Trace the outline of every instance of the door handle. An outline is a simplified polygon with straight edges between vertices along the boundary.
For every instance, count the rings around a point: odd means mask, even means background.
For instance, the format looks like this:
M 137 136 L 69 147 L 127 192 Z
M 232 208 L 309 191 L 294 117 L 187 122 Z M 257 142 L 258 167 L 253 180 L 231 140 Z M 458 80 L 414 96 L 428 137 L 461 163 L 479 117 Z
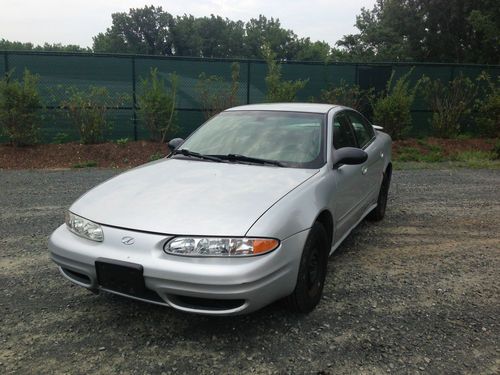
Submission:
M 380 156 L 383 160 L 384 156 L 384 153 L 382 152 L 380 152 Z
M 368 167 L 364 166 L 363 166 L 361 170 L 363 176 L 364 175 L 367 173 L 368 169 Z

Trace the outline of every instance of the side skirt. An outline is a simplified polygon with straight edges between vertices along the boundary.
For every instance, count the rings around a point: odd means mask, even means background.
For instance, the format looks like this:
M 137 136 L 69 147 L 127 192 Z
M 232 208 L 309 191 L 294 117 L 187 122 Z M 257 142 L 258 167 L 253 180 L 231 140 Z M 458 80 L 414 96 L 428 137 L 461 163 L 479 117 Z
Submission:
M 356 228 L 359 224 L 372 210 L 376 208 L 377 204 L 378 203 L 374 203 L 374 204 L 368 207 L 360 218 L 341 238 L 332 246 L 330 251 L 329 256 L 333 254 L 343 241 L 352 231 L 352 230 Z

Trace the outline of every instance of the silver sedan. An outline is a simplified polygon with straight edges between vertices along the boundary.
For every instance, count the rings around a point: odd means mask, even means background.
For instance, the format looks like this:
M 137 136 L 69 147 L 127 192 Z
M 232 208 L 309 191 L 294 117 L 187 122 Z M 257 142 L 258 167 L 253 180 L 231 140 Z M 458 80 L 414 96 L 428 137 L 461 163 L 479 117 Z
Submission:
M 168 157 L 125 172 L 99 185 L 82 196 L 68 210 L 65 223 L 55 230 L 49 241 L 51 257 L 67 279 L 94 292 L 104 291 L 189 312 L 216 315 L 231 315 L 251 312 L 284 297 L 292 310 L 309 313 L 320 302 L 327 269 L 328 258 L 363 218 L 379 220 L 384 216 L 391 175 L 391 138 L 377 127 L 372 125 L 358 112 L 346 107 L 324 104 L 283 103 L 252 105 L 231 108 L 212 118 L 185 140 L 175 139 L 169 142 L 171 153 Z

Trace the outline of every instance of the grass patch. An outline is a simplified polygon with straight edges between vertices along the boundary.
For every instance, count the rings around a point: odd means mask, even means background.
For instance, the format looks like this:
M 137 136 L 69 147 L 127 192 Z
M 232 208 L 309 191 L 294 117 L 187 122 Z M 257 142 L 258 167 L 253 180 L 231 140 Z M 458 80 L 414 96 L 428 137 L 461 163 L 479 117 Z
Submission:
M 80 162 L 82 163 L 77 163 L 73 165 L 72 164 L 72 168 L 77 168 L 75 169 L 82 168 L 86 168 L 97 167 L 97 162 L 89 160 L 90 161 Z
M 430 144 L 423 140 L 418 140 L 412 145 L 407 145 L 398 148 L 394 156 L 393 161 L 395 169 L 439 169 L 460 168 L 483 169 L 500 169 L 500 158 L 496 148 L 491 151 L 477 150 L 451 151 L 446 152 L 443 147 L 434 144 Z
M 422 141 L 417 142 L 422 146 L 423 150 L 418 148 L 409 146 L 403 147 L 399 150 L 395 159 L 396 161 L 407 162 L 439 162 L 445 160 L 442 148 L 439 146 L 426 144 Z

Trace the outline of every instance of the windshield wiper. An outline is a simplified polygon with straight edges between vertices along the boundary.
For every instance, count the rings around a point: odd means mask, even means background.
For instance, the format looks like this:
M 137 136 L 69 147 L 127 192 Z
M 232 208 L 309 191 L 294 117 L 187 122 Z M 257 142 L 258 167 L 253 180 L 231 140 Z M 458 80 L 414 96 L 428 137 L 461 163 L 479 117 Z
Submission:
M 237 154 L 228 154 L 226 155 L 212 155 L 215 157 L 226 160 L 233 161 L 237 161 L 253 163 L 260 164 L 268 164 L 282 167 L 286 166 L 284 164 L 278 161 L 266 159 L 251 157 L 243 155 Z
M 172 155 L 175 155 L 180 154 L 184 156 L 190 157 L 194 157 L 202 159 L 209 160 L 217 162 L 224 162 L 224 160 L 223 159 L 216 156 L 206 155 L 195 152 L 190 151 L 186 149 L 177 149 L 172 152 Z

